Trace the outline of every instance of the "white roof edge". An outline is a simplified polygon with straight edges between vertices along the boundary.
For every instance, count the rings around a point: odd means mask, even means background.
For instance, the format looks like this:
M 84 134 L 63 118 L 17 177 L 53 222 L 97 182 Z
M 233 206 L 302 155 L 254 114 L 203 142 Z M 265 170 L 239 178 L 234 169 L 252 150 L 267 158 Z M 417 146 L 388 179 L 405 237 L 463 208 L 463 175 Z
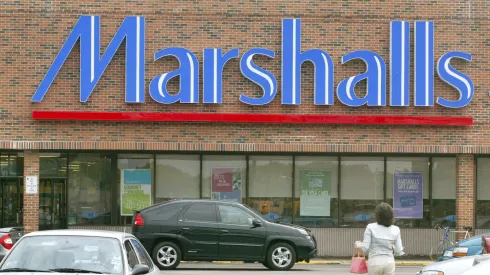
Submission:
M 25 237 L 34 236 L 85 236 L 100 237 L 113 238 L 122 239 L 126 237 L 134 237 L 132 234 L 128 233 L 119 232 L 111 231 L 98 230 L 80 229 L 60 229 L 58 230 L 54 230 L 38 231 L 29 233 L 23 236 Z

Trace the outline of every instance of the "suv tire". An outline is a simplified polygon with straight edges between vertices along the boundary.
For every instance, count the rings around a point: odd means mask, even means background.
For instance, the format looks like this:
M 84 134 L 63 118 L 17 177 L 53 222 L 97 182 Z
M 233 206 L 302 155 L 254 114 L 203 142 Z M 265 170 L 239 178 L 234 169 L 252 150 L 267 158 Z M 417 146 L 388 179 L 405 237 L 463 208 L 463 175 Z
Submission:
M 267 265 L 263 264 L 270 269 L 275 270 L 289 270 L 293 267 L 296 262 L 296 255 L 295 251 L 292 246 L 286 243 L 276 243 L 269 247 L 267 254 L 266 263 Z
M 180 264 L 181 258 L 181 251 L 178 245 L 172 242 L 163 242 L 156 245 L 154 249 L 152 254 L 153 260 L 160 270 L 171 270 L 176 268 Z

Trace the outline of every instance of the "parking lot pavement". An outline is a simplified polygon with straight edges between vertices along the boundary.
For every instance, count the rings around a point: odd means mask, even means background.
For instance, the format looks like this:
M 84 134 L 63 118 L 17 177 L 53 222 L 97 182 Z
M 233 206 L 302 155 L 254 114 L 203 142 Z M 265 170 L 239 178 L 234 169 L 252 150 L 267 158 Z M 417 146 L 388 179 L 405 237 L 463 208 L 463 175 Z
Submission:
M 277 275 L 286 274 L 290 275 L 292 271 L 277 272 L 279 271 L 271 271 L 259 264 L 224 264 L 202 263 L 186 263 L 181 265 L 175 270 L 161 272 L 165 275 L 194 275 L 229 274 L 233 271 L 233 274 L 272 274 Z M 329 274 L 342 275 L 353 274 L 349 272 L 350 265 L 307 265 L 303 264 L 301 265 L 296 265 L 293 268 L 294 274 L 304 273 L 310 275 L 323 274 L 321 275 Z M 411 266 L 403 266 L 397 267 L 396 274 L 399 275 L 415 275 L 415 273 L 421 269 L 421 267 Z

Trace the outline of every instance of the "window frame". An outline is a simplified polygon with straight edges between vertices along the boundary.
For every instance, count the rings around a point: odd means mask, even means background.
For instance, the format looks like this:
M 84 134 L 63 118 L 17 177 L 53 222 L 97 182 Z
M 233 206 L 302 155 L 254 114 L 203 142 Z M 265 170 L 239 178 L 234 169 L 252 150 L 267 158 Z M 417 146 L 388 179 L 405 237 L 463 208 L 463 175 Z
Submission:
M 131 244 L 130 239 L 131 238 L 124 238 L 123 241 L 123 247 L 126 253 L 126 255 L 125 255 L 127 267 L 131 270 L 135 267 L 130 265 L 129 259 L 129 255 L 130 251 L 127 251 L 126 244 L 127 243 L 130 247 L 130 249 L 134 252 L 136 257 L 136 261 L 139 262 L 135 265 L 141 264 L 140 260 L 137 254 L 133 245 Z
M 387 158 L 383 156 L 371 155 L 356 155 L 352 156 L 348 155 L 346 156 L 340 156 L 338 164 L 339 173 L 338 188 L 338 211 L 339 213 L 337 219 L 338 226 L 333 228 L 364 228 L 368 223 L 372 222 L 376 219 L 374 214 L 376 205 L 382 202 L 387 202 L 386 196 L 387 176 L 387 170 L 386 168 Z M 349 165 L 362 165 L 369 170 L 370 175 L 375 179 L 368 184 L 375 184 L 367 189 L 371 190 L 375 196 L 375 198 L 359 198 L 351 195 L 347 190 L 351 188 L 355 190 L 358 184 L 352 184 L 353 180 L 348 178 L 347 181 L 344 176 L 348 172 L 345 172 Z M 359 210 L 359 214 L 355 212 L 349 212 L 348 208 L 355 205 L 357 207 L 367 205 Z M 358 215 L 362 215 L 369 218 L 368 220 L 355 220 Z M 379 182 L 374 178 L 382 176 Z M 372 167 L 377 168 L 373 170 L 369 169 Z M 343 184 L 344 182 L 348 182 L 348 184 Z M 377 171 L 377 169 L 381 169 L 381 171 Z M 348 192 L 348 196 L 344 195 Z M 350 218 L 354 220 L 349 220 Z
M 473 226 L 475 229 L 486 230 L 490 229 L 490 226 L 484 227 L 486 226 L 480 227 L 478 227 L 479 222 L 478 207 L 479 206 L 478 202 L 481 201 L 486 201 L 484 200 L 479 200 L 478 197 L 478 183 L 479 175 L 478 163 L 480 159 L 485 159 L 490 160 L 490 156 L 488 155 L 475 155 L 474 158 L 474 178 L 475 176 L 474 185 L 474 209 L 473 213 L 474 217 L 474 224 Z M 489 221 L 488 221 L 483 224 L 490 224 L 490 218 Z
M 104 191 L 104 196 L 107 196 L 109 201 L 107 206 L 105 205 L 110 213 L 109 219 L 111 224 L 115 224 L 114 220 L 120 217 L 119 199 L 116 188 L 119 188 L 119 183 L 112 173 L 114 172 L 112 167 L 114 159 L 114 154 L 101 151 L 92 151 L 88 152 L 82 151 L 71 151 L 66 152 L 67 156 L 66 193 L 67 202 L 65 211 L 66 215 L 65 217 L 67 226 L 79 226 L 84 224 L 77 219 L 74 224 L 69 224 L 70 218 L 70 209 L 75 209 L 76 204 L 80 204 L 80 196 L 72 196 L 74 192 L 80 193 L 83 188 L 80 186 L 84 185 L 80 182 L 78 188 L 73 188 L 73 184 L 79 180 L 73 176 L 74 169 L 70 168 L 76 164 L 74 162 L 83 160 L 86 156 L 94 157 L 101 162 L 97 165 L 101 166 L 106 165 L 102 162 L 107 161 L 109 169 L 104 171 L 107 173 L 107 181 L 104 181 L 105 177 L 101 177 L 99 181 L 99 189 L 97 189 L 100 195 L 101 196 Z M 80 215 L 77 211 L 74 211 L 71 216 L 72 217 Z M 101 188 L 102 183 L 110 185 L 106 188 Z M 105 225 L 108 223 L 93 223 L 93 225 Z M 73 202 L 70 197 L 76 197 L 78 201 Z
M 147 259 L 149 269 L 150 269 L 148 273 L 152 272 L 154 270 L 154 266 L 152 258 L 150 256 L 144 247 L 138 239 L 131 237 L 130 237 L 126 239 L 129 239 L 130 243 L 135 251 L 137 250 L 132 242 L 136 242 L 142 249 L 143 254 Z M 140 259 L 141 255 L 142 254 L 136 253 L 136 255 L 140 264 L 142 264 L 141 257 Z
M 403 220 L 408 221 L 408 224 L 426 223 L 428 225 L 411 227 L 411 226 L 406 227 L 401 224 L 395 224 L 402 228 L 411 228 L 424 229 L 433 228 L 432 224 L 433 208 L 432 209 L 433 201 L 432 195 L 433 189 L 433 156 L 429 155 L 413 156 L 409 155 L 405 156 L 396 156 L 389 156 L 385 157 L 385 163 L 386 167 L 385 174 L 385 178 L 389 173 L 390 175 L 389 179 L 392 180 L 396 172 L 401 169 L 406 169 L 398 165 L 390 166 L 390 162 L 397 163 L 417 163 L 420 167 L 410 167 L 410 171 L 405 171 L 411 173 L 415 172 L 422 173 L 423 180 L 422 193 L 422 218 L 411 218 L 397 219 L 398 221 Z M 385 194 L 385 202 L 394 207 L 394 196 L 393 194 L 395 187 L 393 182 L 388 183 L 386 179 Z M 386 192 L 388 189 L 388 185 L 390 185 L 391 192 Z M 390 193 L 391 198 L 386 197 Z M 426 167 L 424 163 L 428 165 Z
M 429 207 L 430 221 L 431 226 L 435 226 L 434 219 L 434 208 L 435 208 L 434 204 L 434 200 L 442 200 L 440 199 L 434 199 L 434 190 L 435 186 L 434 175 L 434 164 L 438 160 L 443 159 L 447 159 L 447 158 L 456 160 L 455 161 L 455 170 L 456 168 L 455 175 L 456 173 L 455 182 L 455 199 L 454 197 L 455 205 L 455 210 L 454 215 L 456 215 L 457 209 L 457 165 L 458 165 L 456 157 L 448 156 L 430 156 L 430 188 L 429 197 L 430 203 Z M 476 206 L 474 215 L 475 219 L 475 224 L 476 222 Z M 476 196 L 476 192 L 475 194 L 475 207 L 476 205 L 477 200 Z M 475 189 L 476 187 L 476 178 L 475 176 Z M 475 228 L 474 224 L 473 226 L 472 224 L 473 228 Z M 453 223 L 456 225 L 456 222 Z M 476 171 L 476 167 L 475 165 L 475 169 Z
M 212 183 L 213 169 L 220 168 L 239 169 L 241 177 L 241 196 L 240 201 L 245 204 L 248 197 L 248 161 L 248 154 L 224 154 L 220 155 L 210 154 L 201 154 L 201 170 L 200 181 L 201 179 L 200 188 L 200 198 L 212 199 Z M 217 160 L 216 157 L 223 157 L 219 160 Z M 227 164 L 222 164 L 221 162 L 225 162 Z
M 252 208 L 262 205 L 263 214 L 260 216 L 264 219 L 271 222 L 277 222 L 294 223 L 295 202 L 295 178 L 295 156 L 290 154 L 269 154 L 259 153 L 251 155 L 247 159 L 248 170 L 247 181 L 247 196 L 246 205 Z M 273 175 L 267 174 L 273 171 Z M 275 190 L 281 190 L 280 194 Z M 282 173 L 278 173 L 280 168 Z M 276 213 L 278 209 L 281 213 Z M 266 175 L 264 178 L 264 170 Z
M 174 160 L 170 157 L 184 156 L 188 156 L 184 160 L 192 163 L 192 166 L 194 162 L 198 162 L 198 170 L 199 174 L 198 177 L 197 186 L 198 190 L 196 191 L 197 196 L 186 196 L 185 200 L 186 199 L 198 199 L 202 198 L 202 161 L 202 154 L 198 153 L 183 154 L 181 153 L 155 153 L 153 158 L 154 176 L 154 187 L 152 191 L 153 193 L 154 202 L 159 201 L 170 201 L 175 199 L 175 197 L 173 198 L 168 197 L 167 191 L 165 191 L 166 196 L 159 196 L 158 192 L 167 182 L 163 176 L 163 181 L 159 173 L 159 167 L 164 166 L 161 162 L 169 161 Z M 193 181 L 193 185 L 195 184 Z

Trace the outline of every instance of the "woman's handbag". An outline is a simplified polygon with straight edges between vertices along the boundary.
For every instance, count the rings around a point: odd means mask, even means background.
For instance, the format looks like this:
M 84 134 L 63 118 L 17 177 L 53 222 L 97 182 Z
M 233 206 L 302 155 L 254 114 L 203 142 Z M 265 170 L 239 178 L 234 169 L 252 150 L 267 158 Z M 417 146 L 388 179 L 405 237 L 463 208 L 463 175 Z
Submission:
M 363 250 L 359 248 L 355 248 L 352 258 L 352 262 L 350 270 L 351 273 L 362 274 L 368 273 L 367 261 L 366 261 L 364 252 Z M 360 255 L 360 251 L 362 251 L 363 256 L 361 258 Z M 355 254 L 357 251 L 357 257 Z

